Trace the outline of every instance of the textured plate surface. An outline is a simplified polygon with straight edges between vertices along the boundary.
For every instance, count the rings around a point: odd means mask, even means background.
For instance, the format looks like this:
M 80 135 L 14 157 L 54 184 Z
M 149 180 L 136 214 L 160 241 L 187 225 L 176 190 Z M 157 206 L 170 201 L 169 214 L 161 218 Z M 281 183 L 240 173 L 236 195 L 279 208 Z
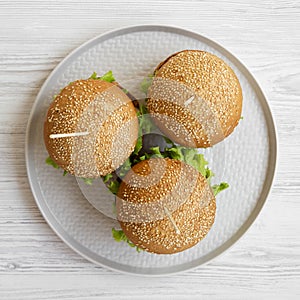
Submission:
M 98 37 L 84 44 L 64 59 L 50 75 L 37 97 L 27 128 L 26 157 L 28 175 L 33 193 L 40 210 L 51 227 L 70 247 L 91 261 L 119 271 L 148 275 L 161 275 L 183 271 L 201 265 L 225 251 L 249 228 L 263 206 L 272 183 L 276 160 L 276 135 L 271 113 L 263 93 L 249 71 L 229 52 L 217 44 L 195 33 L 171 27 L 149 25 L 127 28 L 111 32 Z M 143 78 L 153 71 L 157 64 L 169 55 L 184 49 L 197 49 L 211 52 L 225 60 L 233 69 L 239 78 L 243 91 L 243 119 L 230 137 L 221 143 L 204 152 L 209 164 L 216 175 L 214 182 L 225 181 L 230 184 L 230 188 L 217 196 L 217 212 L 214 226 L 204 240 L 194 247 L 184 252 L 172 255 L 157 255 L 144 252 L 138 253 L 124 244 L 115 242 L 111 236 L 111 227 L 118 227 L 118 222 L 105 216 L 98 211 L 85 199 L 75 179 L 71 176 L 62 177 L 61 172 L 44 164 L 47 153 L 43 143 L 43 123 L 48 106 L 59 90 L 73 80 L 89 77 L 93 71 L 104 73 L 111 69 L 119 82 L 127 82 L 134 77 Z

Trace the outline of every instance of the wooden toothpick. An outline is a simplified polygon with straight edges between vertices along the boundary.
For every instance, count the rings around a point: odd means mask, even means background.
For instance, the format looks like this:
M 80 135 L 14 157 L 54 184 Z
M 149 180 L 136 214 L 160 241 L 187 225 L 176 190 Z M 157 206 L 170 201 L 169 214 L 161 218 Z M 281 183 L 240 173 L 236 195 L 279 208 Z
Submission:
M 82 136 L 87 135 L 90 133 L 88 132 L 76 132 L 72 133 L 66 133 L 56 134 L 52 134 L 49 136 L 51 139 L 58 138 L 71 137 Z
M 194 100 L 195 96 L 194 95 L 189 98 L 189 99 L 184 102 L 184 105 L 187 106 L 188 105 Z
M 180 234 L 180 231 L 171 215 L 168 209 L 166 209 L 168 208 L 164 206 L 164 210 L 166 214 L 170 220 L 175 229 L 176 233 L 176 234 Z

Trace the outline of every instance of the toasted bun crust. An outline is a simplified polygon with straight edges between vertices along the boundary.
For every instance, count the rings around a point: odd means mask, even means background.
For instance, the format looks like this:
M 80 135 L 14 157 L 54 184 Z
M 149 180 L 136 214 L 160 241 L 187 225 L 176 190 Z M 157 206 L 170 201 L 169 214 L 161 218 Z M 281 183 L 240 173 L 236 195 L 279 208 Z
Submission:
M 170 254 L 182 251 L 193 246 L 203 239 L 210 229 L 214 222 L 216 207 L 215 198 L 204 177 L 196 170 L 192 167 L 178 160 L 157 158 L 143 161 L 134 166 L 126 175 L 120 186 L 117 197 L 117 208 L 118 218 L 122 229 L 129 240 L 139 247 L 149 252 L 160 254 Z M 172 222 L 170 216 L 177 227 L 177 229 Z M 139 217 L 143 215 L 144 221 Z M 130 210 L 126 209 L 130 204 Z M 169 211 L 164 211 L 166 207 Z
M 154 117 L 155 122 L 165 134 L 179 144 L 189 147 L 209 147 L 219 142 L 232 133 L 240 120 L 242 108 L 242 90 L 238 79 L 234 72 L 223 60 L 212 54 L 204 51 L 194 50 L 184 50 L 170 56 L 164 61 L 159 64 L 155 71 L 154 83 L 158 78 L 168 80 L 165 82 L 162 80 L 157 82 L 150 87 L 149 98 L 147 102 L 148 110 Z M 180 94 L 169 94 L 156 93 L 162 85 L 166 85 L 165 90 L 170 82 L 174 82 L 172 89 L 176 89 L 176 84 L 187 87 L 185 88 L 197 95 L 197 99 L 188 104 L 182 101 Z M 173 101 L 166 101 L 168 96 Z
M 44 125 L 44 142 L 50 156 L 61 168 L 74 175 L 81 177 L 96 177 L 110 173 L 120 166 L 129 156 L 134 149 L 138 133 L 138 122 L 134 106 L 131 101 L 126 95 L 117 85 L 100 80 L 87 79 L 89 80 L 78 80 L 65 87 L 55 98 L 48 110 Z M 82 136 L 58 138 L 50 138 L 50 134 L 69 133 L 75 132 L 88 132 L 89 134 Z

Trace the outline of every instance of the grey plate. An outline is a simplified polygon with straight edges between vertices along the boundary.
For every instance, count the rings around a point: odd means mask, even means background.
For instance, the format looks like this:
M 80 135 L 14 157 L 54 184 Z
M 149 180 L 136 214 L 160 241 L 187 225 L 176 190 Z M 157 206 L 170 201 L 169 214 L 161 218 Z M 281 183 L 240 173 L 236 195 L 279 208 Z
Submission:
M 151 25 L 126 28 L 110 32 L 95 38 L 82 45 L 70 54 L 55 68 L 42 87 L 33 106 L 27 129 L 26 150 L 27 171 L 32 191 L 38 206 L 47 222 L 63 241 L 84 257 L 100 265 L 123 272 L 144 275 L 162 275 L 180 272 L 196 267 L 209 261 L 219 255 L 235 243 L 246 231 L 258 215 L 268 195 L 274 175 L 276 162 L 276 133 L 271 113 L 264 94 L 251 74 L 239 60 L 218 44 L 198 34 L 178 28 Z M 236 73 L 241 83 L 244 98 L 243 111 L 244 118 L 231 136 L 221 143 L 204 152 L 212 170 L 216 173 L 215 182 L 227 181 L 231 188 L 217 196 L 217 211 L 215 224 L 204 240 L 194 247 L 184 252 L 172 255 L 157 255 L 144 252 L 138 253 L 124 244 L 115 242 L 111 236 L 111 227 L 119 227 L 116 221 L 103 215 L 85 199 L 74 177 L 70 176 L 63 177 L 61 172 L 44 164 L 47 152 L 44 146 L 42 129 L 46 111 L 55 94 L 71 81 L 80 78 L 87 78 L 94 70 L 100 74 L 112 69 L 118 81 L 124 82 L 136 76 L 141 78 L 152 72 L 155 66 L 169 55 L 184 49 L 200 49 L 214 53 L 226 61 Z

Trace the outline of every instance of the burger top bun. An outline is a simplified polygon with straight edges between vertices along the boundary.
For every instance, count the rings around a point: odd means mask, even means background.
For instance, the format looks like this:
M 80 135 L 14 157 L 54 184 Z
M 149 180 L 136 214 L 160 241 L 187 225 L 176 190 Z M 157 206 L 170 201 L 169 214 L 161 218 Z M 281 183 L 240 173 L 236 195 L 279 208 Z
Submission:
M 215 198 L 205 178 L 194 168 L 178 160 L 171 159 L 157 158 L 143 161 L 137 164 L 127 173 L 122 182 L 118 191 L 116 204 L 118 220 L 123 231 L 130 241 L 139 247 L 149 252 L 160 254 L 170 254 L 182 251 L 193 246 L 203 239 L 210 229 L 214 222 L 216 207 Z
M 134 106 L 131 101 L 123 91 L 115 84 L 100 80 L 89 79 L 87 80 L 78 80 L 70 84 L 61 90 L 60 94 L 55 97 L 48 110 L 44 125 L 44 142 L 51 158 L 62 168 L 66 171 L 76 176 L 83 177 L 92 178 L 108 174 L 115 170 L 127 159 L 134 149 L 138 134 L 138 122 Z M 75 136 L 52 138 L 59 134 L 68 134 L 75 133 Z
M 165 61 L 160 63 L 156 69 L 152 84 L 149 89 L 147 105 L 149 111 L 152 115 L 156 123 L 167 136 L 179 144 L 189 147 L 209 147 L 221 141 L 231 133 L 238 124 L 241 116 L 242 104 L 242 90 L 238 79 L 234 72 L 223 60 L 212 54 L 204 51 L 194 50 L 185 50 L 169 56 Z

